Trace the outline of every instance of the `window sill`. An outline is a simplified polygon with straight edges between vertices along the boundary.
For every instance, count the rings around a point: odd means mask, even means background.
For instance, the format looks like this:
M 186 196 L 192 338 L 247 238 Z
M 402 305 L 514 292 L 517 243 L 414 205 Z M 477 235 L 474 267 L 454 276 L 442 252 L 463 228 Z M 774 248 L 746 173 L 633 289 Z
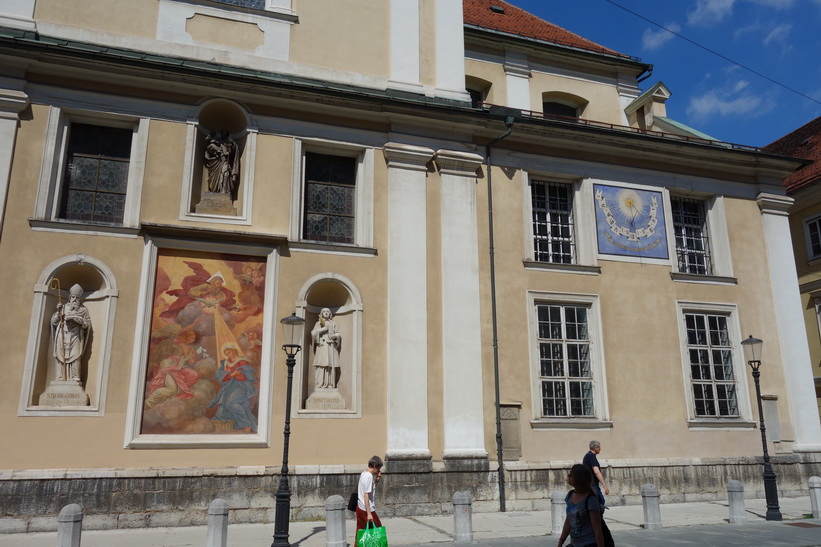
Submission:
M 352 255 L 363 256 L 375 256 L 378 254 L 375 248 L 355 246 L 350 244 L 328 243 L 323 243 L 307 241 L 289 241 L 289 249 L 294 251 Z
M 137 237 L 140 229 L 137 227 L 130 227 L 119 224 L 111 224 L 92 222 L 86 222 L 66 220 L 49 220 L 29 218 L 29 224 L 32 229 L 40 231 L 72 232 L 90 235 L 103 235 L 121 237 Z
M 612 421 L 608 421 L 592 419 L 567 418 L 569 419 L 546 419 L 530 420 L 531 429 L 584 429 L 589 430 L 602 429 L 612 429 L 613 425 Z
M 588 275 L 599 275 L 602 269 L 598 266 L 594 266 L 575 264 L 567 264 L 540 262 L 529 260 L 524 260 L 523 262 L 525 269 L 534 270 L 547 271 L 559 273 L 574 273 Z
M 687 421 L 689 429 L 755 429 L 757 424 L 753 421 L 748 421 L 740 418 L 736 419 L 726 418 L 728 419 L 715 418 L 717 419 L 690 419 Z
M 679 272 L 671 272 L 671 277 L 673 281 L 680 282 L 725 285 L 737 285 L 737 279 L 733 277 L 696 274 L 683 273 Z

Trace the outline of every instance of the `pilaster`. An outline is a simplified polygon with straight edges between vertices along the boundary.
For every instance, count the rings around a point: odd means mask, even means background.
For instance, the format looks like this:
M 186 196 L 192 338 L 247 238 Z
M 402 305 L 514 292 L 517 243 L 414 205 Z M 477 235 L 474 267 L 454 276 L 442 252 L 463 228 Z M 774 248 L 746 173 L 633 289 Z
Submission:
M 812 369 L 805 328 L 788 218 L 788 210 L 794 200 L 786 196 L 764 193 L 760 193 L 757 198 L 763 221 L 775 315 L 778 329 L 782 361 L 785 371 L 790 410 L 795 432 L 795 452 L 810 452 L 821 451 L 821 425 L 819 421 Z
M 530 65 L 526 55 L 508 51 L 505 55 L 505 61 L 503 66 L 506 76 L 507 99 L 506 106 L 525 110 L 533 110 L 531 103 L 529 82 L 531 75 Z
M 419 0 L 390 0 L 390 76 L 388 87 L 413 92 L 423 92 L 423 88 L 420 82 L 420 5 Z
M 388 166 L 388 312 L 387 415 L 388 429 L 387 464 L 391 471 L 429 471 L 431 467 L 431 456 L 428 443 L 428 337 L 427 296 L 426 193 L 427 165 L 433 156 L 433 149 L 389 142 L 383 149 Z
M 440 149 L 435 156 L 441 179 L 442 324 L 444 444 L 443 459 L 449 469 L 486 469 L 488 465 L 484 439 L 482 356 L 478 232 L 476 193 L 477 171 L 482 163 L 482 155 Z
M 6 205 L 10 183 L 11 167 L 20 112 L 27 108 L 29 104 L 29 98 L 23 90 L 24 81 L 8 78 L 0 78 L 0 236 L 2 236 Z

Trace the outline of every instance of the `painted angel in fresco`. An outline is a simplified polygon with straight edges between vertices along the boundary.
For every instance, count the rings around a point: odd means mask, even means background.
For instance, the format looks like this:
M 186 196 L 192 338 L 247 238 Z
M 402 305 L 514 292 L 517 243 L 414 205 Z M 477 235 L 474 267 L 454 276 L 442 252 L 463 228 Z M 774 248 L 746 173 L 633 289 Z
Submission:
M 194 347 L 200 337 L 192 330 L 182 330 L 173 341 L 167 338 L 158 344 L 152 352 L 149 361 L 153 366 L 152 376 L 147 388 L 145 406 L 151 408 L 175 396 L 181 399 L 189 399 L 194 397 L 191 388 L 200 378 L 196 371 L 191 368 L 197 359 L 198 354 Z
M 169 295 L 177 298 L 165 311 L 160 314 L 160 318 L 173 320 L 183 326 L 194 328 L 201 336 L 210 336 L 215 334 L 214 322 L 220 321 L 230 324 L 234 322 L 233 312 L 236 308 L 235 292 L 225 287 L 225 279 L 221 272 L 217 272 L 213 275 L 198 262 L 190 261 L 183 261 L 194 272 L 182 279 L 181 288 L 165 291 Z
M 245 356 L 241 354 L 237 345 L 229 342 L 222 345 L 221 352 L 224 357 L 220 362 L 216 375 L 221 387 L 215 398 L 210 403 L 209 407 L 218 407 L 213 420 L 226 424 L 233 421 L 232 429 L 254 434 L 257 430 L 257 420 L 251 408 L 253 399 L 258 393 L 256 372 Z
M 243 263 L 233 262 L 228 263 L 240 284 L 240 290 L 237 296 L 238 303 L 236 307 L 235 320 L 237 324 L 241 323 L 249 317 L 258 315 L 262 312 L 264 299 L 265 283 L 265 264 L 261 262 L 245 262 Z

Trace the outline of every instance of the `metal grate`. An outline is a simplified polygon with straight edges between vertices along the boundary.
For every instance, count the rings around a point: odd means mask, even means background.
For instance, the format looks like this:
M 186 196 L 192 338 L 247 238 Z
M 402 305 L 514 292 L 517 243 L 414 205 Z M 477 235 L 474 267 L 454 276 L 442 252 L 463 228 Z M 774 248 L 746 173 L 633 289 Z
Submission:
M 679 272 L 706 275 L 712 274 L 712 268 L 704 200 L 678 197 L 671 197 L 671 205 L 676 244 L 676 252 Z
M 575 262 L 575 248 L 572 209 L 573 191 L 571 184 L 553 182 L 533 181 L 531 185 L 532 211 L 532 226 L 534 242 L 534 259 L 540 262 L 559 263 L 570 264 Z

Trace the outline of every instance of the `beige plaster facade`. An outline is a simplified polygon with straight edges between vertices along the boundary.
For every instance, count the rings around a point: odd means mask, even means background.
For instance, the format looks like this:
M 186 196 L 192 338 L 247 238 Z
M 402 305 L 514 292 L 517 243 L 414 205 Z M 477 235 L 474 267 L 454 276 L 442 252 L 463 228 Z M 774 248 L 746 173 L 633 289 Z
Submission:
M 561 470 L 582 457 L 591 438 L 602 442 L 614 504 L 637 502 L 639 484 L 658 480 L 667 499 L 723 495 L 725 483 L 713 481 L 685 492 L 669 489 L 663 476 L 712 476 L 714 465 L 756 482 L 761 447 L 754 389 L 739 346 L 748 333 L 765 339 L 762 373 L 765 393 L 776 397 L 767 418 L 779 432 L 771 444 L 786 492 L 800 491 L 804 477 L 818 473 L 821 431 L 817 420 L 806 420 L 808 395 L 795 386 L 812 376 L 811 361 L 788 351 L 819 352 L 818 337 L 795 337 L 798 285 L 771 256 L 778 246 L 790 246 L 779 181 L 800 162 L 697 138 L 685 131 L 671 139 L 645 130 L 624 108 L 642 94 L 637 79 L 650 69 L 634 59 L 470 30 L 439 11 L 441 1 L 413 1 L 415 18 L 393 27 L 401 2 L 246 2 L 132 2 L 115 12 L 101 1 L 38 0 L 29 21 L 0 18 L 0 185 L 6 189 L 0 212 L 0 263 L 5 265 L 7 313 L 0 316 L 4 381 L 0 386 L 0 429 L 6 441 L 0 472 L 0 493 L 21 481 L 53 480 L 68 504 L 75 478 L 104 477 L 125 490 L 133 478 L 162 482 L 167 477 L 224 477 L 272 482 L 278 475 L 286 404 L 292 412 L 289 460 L 300 488 L 293 505 L 308 516 L 321 514 L 323 497 L 344 492 L 372 453 L 387 457 L 386 511 L 436 512 L 450 499 L 449 488 L 470 488 L 481 511 L 498 509 L 495 366 L 499 371 L 499 404 L 512 412 L 505 426 L 514 442 L 504 464 L 511 507 L 543 507 L 549 491 L 563 487 Z M 183 260 L 219 265 L 240 305 L 220 310 L 237 340 L 260 328 L 255 392 L 246 402 L 256 427 L 186 430 L 169 410 L 161 426 L 148 427 L 153 352 L 161 326 L 197 329 L 179 316 L 160 322 L 183 278 Z M 64 205 L 72 128 L 83 124 L 132 130 L 124 208 L 120 220 L 92 221 L 67 218 Z M 37 397 L 48 387 L 49 323 L 59 295 L 47 284 L 53 278 L 90 282 L 86 299 L 96 307 L 92 341 L 83 359 L 83 386 L 92 399 L 88 408 L 42 408 Z M 587 376 L 584 412 L 552 415 L 543 407 L 547 382 L 577 382 L 572 375 L 553 381 L 541 372 L 538 308 L 552 305 L 586 310 Z M 687 313 L 726 319 L 734 407 L 723 414 L 696 411 L 685 321 Z M 319 241 L 307 232 L 307 164 L 329 156 L 354 166 L 345 242 Z M 330 307 L 344 326 L 344 409 L 308 409 L 312 373 L 310 331 L 322 307 Z M 657 257 L 627 248 L 621 254 L 602 250 L 608 231 L 595 194 L 603 187 L 657 204 Z M 572 259 L 555 261 L 534 255 L 533 188 L 544 182 L 571 188 Z M 195 209 L 208 187 L 202 152 L 206 136 L 223 124 L 241 147 L 239 188 L 230 200 L 236 215 Z M 672 200 L 695 197 L 707 208 L 702 223 L 712 266 L 709 272 L 688 272 L 677 262 Z M 293 312 L 307 320 L 291 401 L 286 401 L 286 371 L 279 320 Z M 228 254 L 265 271 L 255 315 L 242 315 L 248 272 L 230 274 Z M 483 105 L 472 107 L 466 90 L 451 90 L 442 67 L 458 66 L 460 81 L 484 83 Z M 541 114 L 544 100 L 578 101 L 579 120 L 558 120 Z M 269 520 L 273 489 L 239 507 L 244 520 Z M 419 53 L 397 61 L 397 33 L 417 40 Z M 213 415 L 215 406 L 200 405 L 187 424 L 222 421 Z M 170 512 L 201 508 L 203 500 L 187 499 L 163 508 Z M 487 145 L 505 133 L 505 114 L 514 115 L 511 134 L 493 144 L 490 171 Z M 199 371 L 203 391 L 220 392 L 220 381 Z M 167 408 L 194 408 L 179 388 Z M 489 179 L 492 187 L 494 256 L 490 258 Z M 12 495 L 3 513 L 26 522 Z M 118 511 L 103 504 L 88 509 L 101 515 Z M 163 268 L 163 256 L 177 256 L 177 265 Z M 219 338 L 217 325 L 199 336 Z M 666 115 L 659 98 L 653 112 Z

